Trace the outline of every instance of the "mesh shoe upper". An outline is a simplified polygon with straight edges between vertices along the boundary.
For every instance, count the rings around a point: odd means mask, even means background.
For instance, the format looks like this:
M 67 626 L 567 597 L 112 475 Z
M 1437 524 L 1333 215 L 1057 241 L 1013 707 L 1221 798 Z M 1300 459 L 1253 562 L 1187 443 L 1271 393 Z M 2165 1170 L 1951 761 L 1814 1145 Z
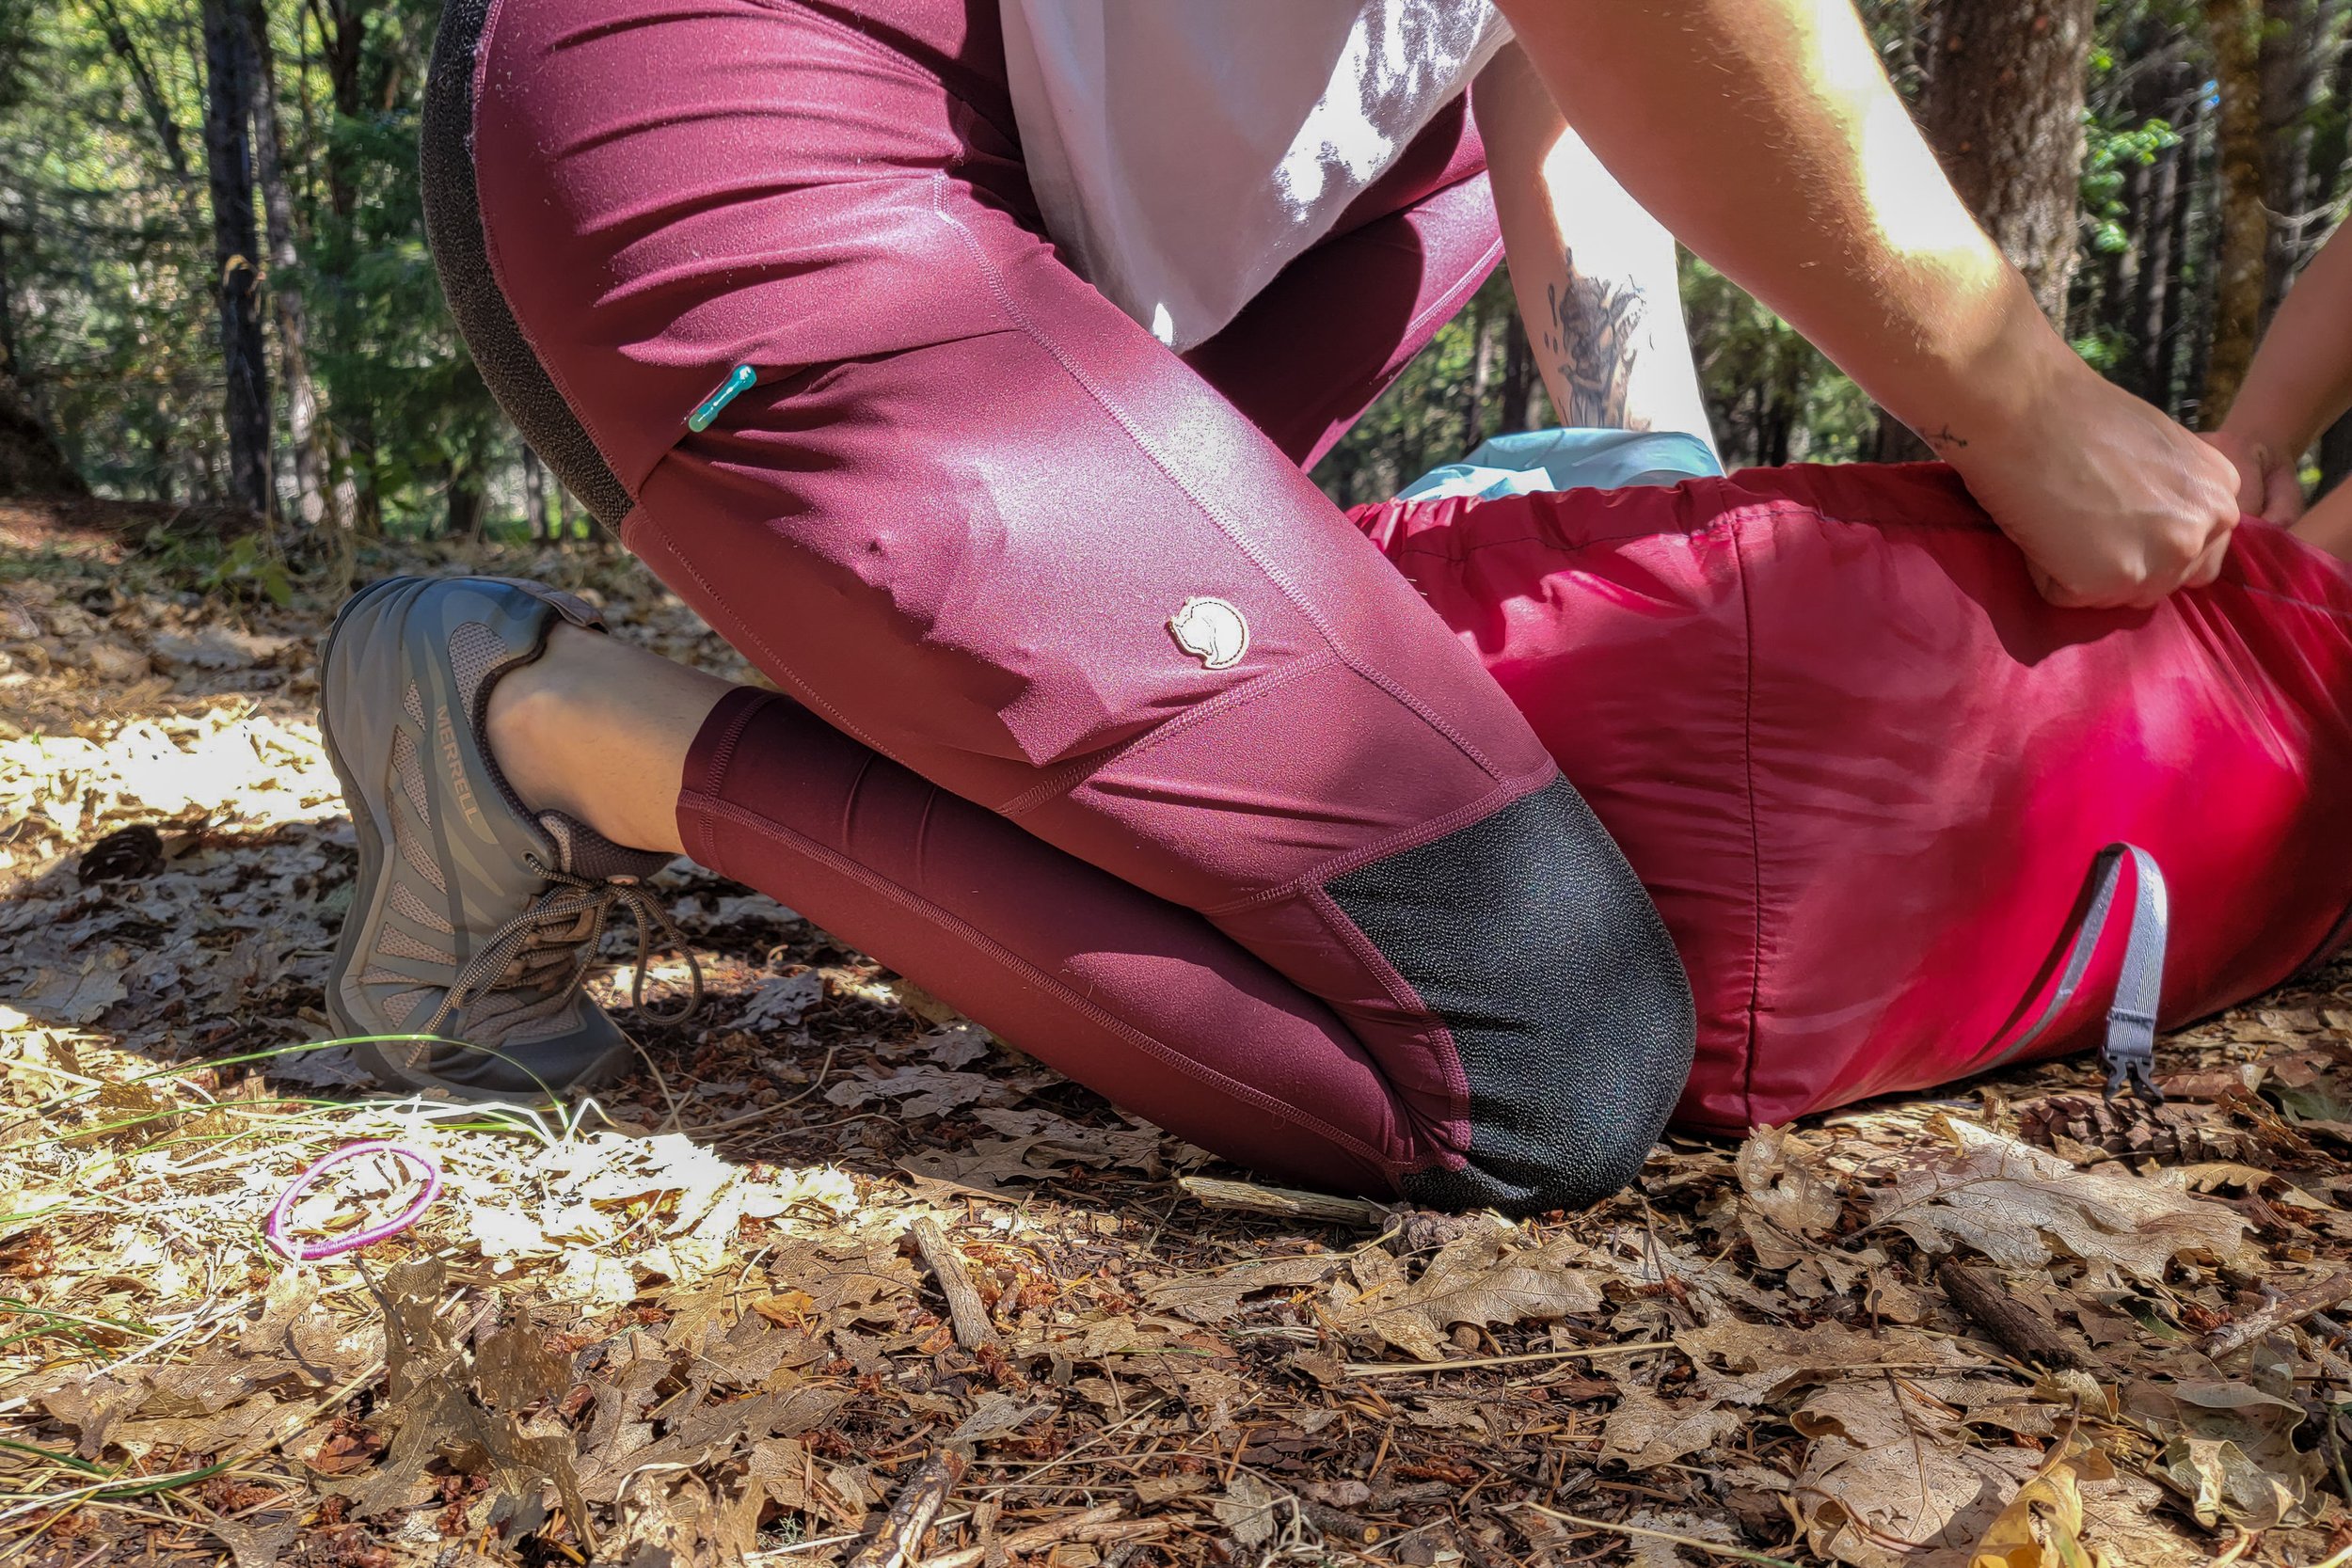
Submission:
M 374 1053 L 402 1079 L 501 1090 L 561 1085 L 612 1070 L 628 1042 L 580 989 L 599 940 L 617 916 L 629 916 L 647 949 L 677 935 L 644 882 L 670 857 L 614 845 L 560 813 L 531 814 L 505 784 L 483 736 L 488 692 L 500 676 L 539 656 L 557 619 L 596 628 L 596 614 L 579 601 L 535 585 L 484 578 L 393 579 L 370 589 L 344 610 L 322 663 L 323 721 L 363 846 L 361 874 L 329 997 L 342 1023 L 356 1034 L 433 1036 L 436 1039 L 378 1041 Z

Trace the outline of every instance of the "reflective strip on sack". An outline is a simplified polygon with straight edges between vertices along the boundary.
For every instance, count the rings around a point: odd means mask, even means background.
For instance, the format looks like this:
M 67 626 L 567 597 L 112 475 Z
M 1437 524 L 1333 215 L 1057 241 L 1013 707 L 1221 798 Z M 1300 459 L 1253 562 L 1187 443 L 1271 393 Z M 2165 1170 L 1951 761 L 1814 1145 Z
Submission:
M 2099 945 L 2115 905 L 2125 855 L 2131 856 L 2135 872 L 2135 894 L 2125 951 L 2107 1018 L 2107 1030 L 2101 1054 L 2107 1074 L 2104 1092 L 2110 1101 L 2128 1089 L 2148 1103 L 2160 1103 L 2163 1098 L 2153 1078 L 2154 1042 L 2169 926 L 2169 896 L 2162 872 L 2150 853 L 2124 842 L 2105 847 L 2092 863 L 2093 899 L 2062 964 L 2056 993 L 2020 1037 L 1985 1065 L 1990 1069 L 2012 1060 L 2031 1046 L 2071 1002 Z

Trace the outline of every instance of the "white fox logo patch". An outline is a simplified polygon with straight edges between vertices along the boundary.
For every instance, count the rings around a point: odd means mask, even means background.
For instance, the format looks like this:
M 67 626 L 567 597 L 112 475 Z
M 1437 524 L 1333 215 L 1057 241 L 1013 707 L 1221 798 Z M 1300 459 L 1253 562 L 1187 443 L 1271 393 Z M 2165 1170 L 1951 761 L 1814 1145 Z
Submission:
M 1224 670 L 1239 662 L 1248 650 L 1249 634 L 1247 624 L 1239 610 L 1226 601 L 1213 597 L 1195 597 L 1187 599 L 1167 626 L 1180 648 L 1198 658 L 1210 670 Z

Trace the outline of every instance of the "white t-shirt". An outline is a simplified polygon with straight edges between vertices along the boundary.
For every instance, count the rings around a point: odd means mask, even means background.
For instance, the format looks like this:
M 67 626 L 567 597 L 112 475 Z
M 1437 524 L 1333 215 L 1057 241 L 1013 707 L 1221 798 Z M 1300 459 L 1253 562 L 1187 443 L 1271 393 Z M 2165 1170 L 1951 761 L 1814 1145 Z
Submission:
M 1213 337 L 1291 260 L 1325 237 L 1351 200 L 1375 180 L 1511 36 L 1490 0 L 1002 0 L 1009 81 L 1029 175 L 1048 230 L 1083 277 L 1179 352 Z

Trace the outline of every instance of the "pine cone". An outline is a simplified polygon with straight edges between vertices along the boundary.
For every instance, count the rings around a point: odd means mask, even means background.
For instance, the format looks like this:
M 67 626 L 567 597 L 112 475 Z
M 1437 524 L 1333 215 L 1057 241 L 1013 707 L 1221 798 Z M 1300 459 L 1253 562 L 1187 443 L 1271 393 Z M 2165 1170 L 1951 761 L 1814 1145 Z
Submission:
M 2108 1101 L 2094 1096 L 2065 1094 L 2023 1102 L 2015 1107 L 2021 1137 L 2081 1164 L 2104 1158 L 2149 1159 L 2167 1164 L 2244 1160 L 2261 1151 L 2260 1138 L 2232 1124 L 2222 1107 L 2171 1103 L 2150 1107 L 2135 1099 Z

